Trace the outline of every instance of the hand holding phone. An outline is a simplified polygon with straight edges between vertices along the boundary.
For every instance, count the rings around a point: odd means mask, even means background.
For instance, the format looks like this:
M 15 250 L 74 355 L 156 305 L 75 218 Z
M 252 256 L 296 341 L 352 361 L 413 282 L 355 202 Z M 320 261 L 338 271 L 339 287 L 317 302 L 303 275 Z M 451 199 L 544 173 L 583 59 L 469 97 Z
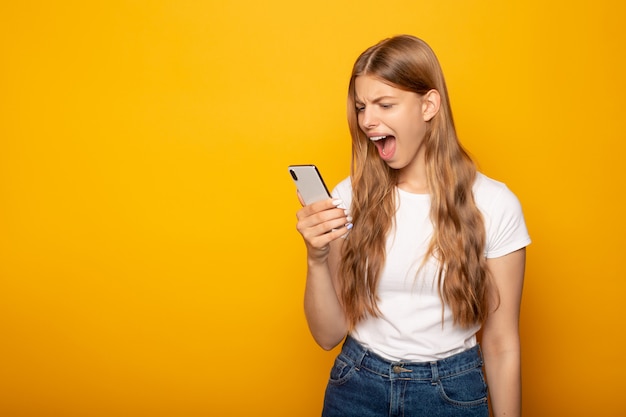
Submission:
M 334 240 L 347 237 L 347 233 L 352 227 L 352 219 L 340 199 L 335 199 L 330 203 L 321 205 L 321 211 L 329 210 L 333 211 L 330 218 L 326 214 L 322 220 L 317 215 L 320 211 L 314 212 L 307 206 L 313 203 L 332 198 L 321 175 L 315 165 L 291 165 L 288 170 L 297 188 L 302 201 L 306 207 L 299 210 L 297 227 L 310 249 L 309 254 L 311 255 L 314 248 L 318 250 L 317 257 L 325 259 L 328 255 L 328 244 Z M 341 231 L 338 235 L 337 231 Z

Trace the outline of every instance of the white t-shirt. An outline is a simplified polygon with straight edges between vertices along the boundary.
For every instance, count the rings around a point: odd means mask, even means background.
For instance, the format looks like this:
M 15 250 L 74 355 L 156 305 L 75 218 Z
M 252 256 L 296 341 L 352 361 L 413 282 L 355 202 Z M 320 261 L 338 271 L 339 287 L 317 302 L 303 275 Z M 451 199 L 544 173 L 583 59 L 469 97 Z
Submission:
M 430 196 L 426 194 L 412 194 L 397 188 L 397 208 L 395 225 L 388 235 L 386 245 L 386 262 L 381 273 L 378 290 L 380 317 L 369 317 L 359 322 L 351 335 L 363 345 L 379 355 L 394 361 L 416 361 L 423 362 L 441 359 L 463 351 L 476 344 L 476 332 L 481 328 L 478 324 L 469 328 L 463 328 L 453 324 L 451 308 L 444 307 L 444 321 L 442 326 L 442 306 L 436 283 L 437 263 L 431 257 L 419 271 L 434 229 L 430 219 Z M 515 195 L 503 184 L 478 173 L 473 189 L 475 201 L 484 218 L 486 229 L 486 240 L 485 257 L 492 258 L 503 256 L 528 245 L 530 241 L 520 204 Z M 335 187 L 333 197 L 342 199 L 348 208 L 352 200 L 351 181 L 347 178 Z

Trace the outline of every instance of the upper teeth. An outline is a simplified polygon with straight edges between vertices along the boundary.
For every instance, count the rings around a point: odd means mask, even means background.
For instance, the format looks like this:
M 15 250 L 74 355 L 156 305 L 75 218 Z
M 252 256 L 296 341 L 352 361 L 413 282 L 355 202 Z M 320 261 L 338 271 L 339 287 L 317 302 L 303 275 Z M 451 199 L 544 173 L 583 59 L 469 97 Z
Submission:
M 377 141 L 385 138 L 388 136 L 376 136 L 374 137 L 370 137 L 369 139 L 373 141 Z

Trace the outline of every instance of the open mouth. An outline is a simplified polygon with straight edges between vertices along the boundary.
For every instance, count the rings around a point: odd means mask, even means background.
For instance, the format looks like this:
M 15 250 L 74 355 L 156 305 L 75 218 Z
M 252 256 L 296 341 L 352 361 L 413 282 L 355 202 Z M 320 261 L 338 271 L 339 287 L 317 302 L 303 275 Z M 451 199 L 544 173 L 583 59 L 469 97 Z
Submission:
M 384 136 L 375 136 L 368 138 L 373 142 L 377 148 L 381 157 L 383 158 L 392 156 L 395 149 L 395 137 L 390 135 L 386 135 Z

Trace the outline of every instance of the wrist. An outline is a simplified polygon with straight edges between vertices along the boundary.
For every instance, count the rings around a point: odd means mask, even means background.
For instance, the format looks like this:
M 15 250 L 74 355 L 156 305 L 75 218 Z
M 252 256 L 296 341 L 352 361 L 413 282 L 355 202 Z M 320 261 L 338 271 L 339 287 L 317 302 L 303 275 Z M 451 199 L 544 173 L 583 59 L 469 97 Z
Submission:
M 308 255 L 307 258 L 307 266 L 311 269 L 319 268 L 323 268 L 327 267 L 328 263 L 328 255 L 326 254 L 324 255 Z
M 325 266 L 327 264 L 329 252 L 329 247 L 327 246 L 321 249 L 317 249 L 309 247 L 307 253 L 307 263 L 309 267 L 321 266 Z

